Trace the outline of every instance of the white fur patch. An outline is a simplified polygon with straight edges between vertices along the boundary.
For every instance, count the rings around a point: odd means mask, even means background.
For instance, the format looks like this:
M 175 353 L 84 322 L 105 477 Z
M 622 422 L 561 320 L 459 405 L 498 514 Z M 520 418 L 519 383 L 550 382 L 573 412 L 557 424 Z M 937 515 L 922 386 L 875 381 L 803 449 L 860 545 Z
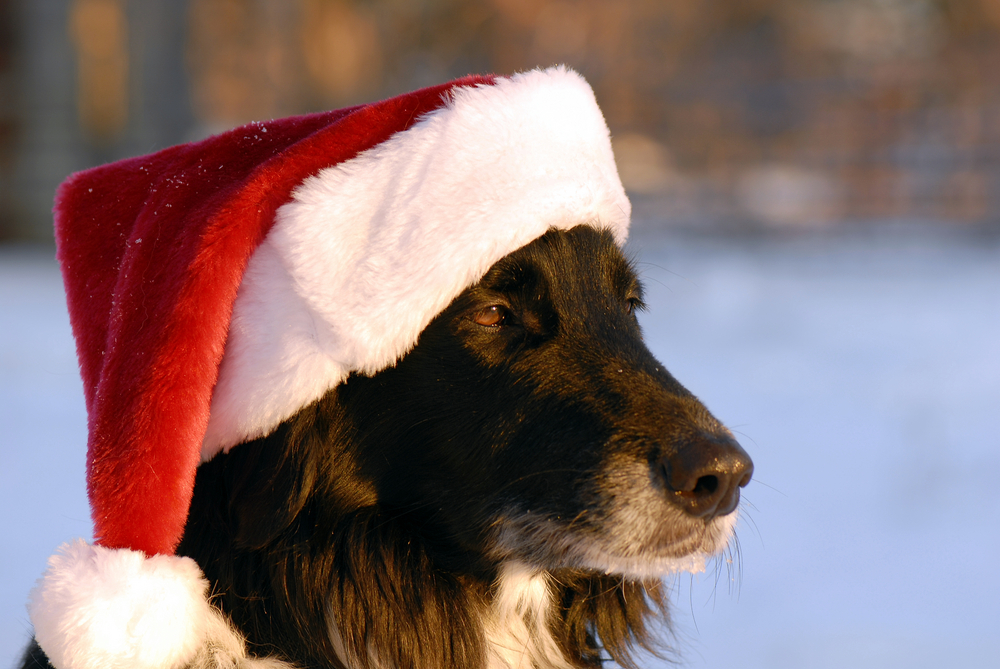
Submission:
M 114 550 L 77 541 L 63 545 L 49 560 L 48 568 L 31 593 L 28 606 L 37 641 L 56 669 L 168 669 L 188 666 L 203 667 L 234 667 L 248 662 L 272 669 L 281 663 L 271 660 L 247 660 L 243 638 L 232 629 L 222 614 L 206 600 L 208 584 L 195 562 L 189 558 L 159 555 L 147 558 L 143 553 L 126 549 Z
M 238 293 L 202 453 L 205 460 L 245 439 L 259 437 L 345 379 L 350 372 L 373 373 L 391 365 L 414 345 L 421 330 L 462 290 L 478 280 L 493 263 L 554 227 L 566 229 L 583 223 L 610 229 L 620 244 L 626 238 L 631 208 L 616 171 L 607 128 L 590 88 L 576 72 L 557 68 L 520 74 L 490 85 L 454 89 L 447 104 L 374 148 L 306 180 L 277 212 L 275 225 L 251 259 Z
M 534 514 L 511 513 L 499 527 L 496 537 L 495 556 L 502 559 L 508 556 L 538 553 L 545 555 L 545 560 L 558 562 L 562 566 L 579 568 L 640 579 L 661 577 L 680 572 L 699 573 L 705 571 L 707 561 L 723 550 L 731 539 L 739 513 L 735 511 L 725 516 L 716 518 L 707 526 L 702 534 L 693 536 L 688 553 L 680 556 L 658 555 L 656 547 L 645 547 L 639 544 L 629 546 L 627 550 L 612 550 L 597 537 L 575 532 L 568 532 L 562 524 Z
M 604 549 L 595 542 L 578 542 L 574 549 L 579 554 L 581 562 L 585 567 L 593 569 L 609 574 L 618 574 L 636 578 L 655 578 L 683 572 L 695 574 L 705 572 L 707 561 L 722 551 L 728 544 L 732 537 L 739 513 L 735 511 L 712 521 L 711 534 L 714 541 L 702 545 L 701 549 L 680 557 L 651 557 L 642 555 L 628 556 L 615 555 Z
M 570 669 L 574 666 L 565 657 L 548 628 L 548 621 L 553 605 L 548 573 L 531 569 L 522 563 L 508 562 L 501 569 L 496 586 L 496 592 L 489 618 L 485 625 L 488 652 L 487 669 Z

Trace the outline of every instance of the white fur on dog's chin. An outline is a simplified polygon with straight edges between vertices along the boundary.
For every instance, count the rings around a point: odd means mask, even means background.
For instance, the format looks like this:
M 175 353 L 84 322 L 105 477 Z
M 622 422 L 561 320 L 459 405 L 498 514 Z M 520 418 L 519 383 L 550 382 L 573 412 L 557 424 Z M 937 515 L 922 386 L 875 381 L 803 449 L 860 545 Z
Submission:
M 554 228 L 567 229 L 583 223 L 610 229 L 620 245 L 626 238 L 631 208 L 616 171 L 607 128 L 590 88 L 579 75 L 562 67 L 499 78 L 494 85 L 454 88 L 447 104 L 370 150 L 307 179 L 277 213 L 274 227 L 250 260 L 237 297 L 202 452 L 203 460 L 242 441 L 262 436 L 356 371 L 371 374 L 392 365 L 414 345 L 422 329 L 465 288 L 476 282 L 495 261 Z
M 561 525 L 545 518 L 512 513 L 513 522 L 509 519 L 501 524 L 495 540 L 495 555 L 500 558 L 535 553 L 540 550 L 545 554 L 544 560 L 559 559 L 560 566 L 579 568 L 638 579 L 657 578 L 683 572 L 694 574 L 704 572 L 708 561 L 725 549 L 733 535 L 738 516 L 738 510 L 711 521 L 706 542 L 690 553 L 681 556 L 657 555 L 653 551 L 640 549 L 634 554 L 625 554 L 611 550 L 596 538 L 583 534 L 567 532 Z
M 610 553 L 595 543 L 580 542 L 576 548 L 585 566 L 609 574 L 618 574 L 636 578 L 656 578 L 684 572 L 694 574 L 705 572 L 707 562 L 724 550 L 732 538 L 738 517 L 738 510 L 713 520 L 713 531 L 716 535 L 714 544 L 683 556 L 648 557 L 644 556 L 623 556 Z
M 49 567 L 30 594 L 28 607 L 36 639 L 55 669 L 167 669 L 256 665 L 257 669 L 276 669 L 288 666 L 274 660 L 258 660 L 246 658 L 244 639 L 207 600 L 208 584 L 197 564 L 191 558 L 161 555 L 146 557 L 143 553 L 126 549 L 109 549 L 79 540 L 63 545 L 49 560 Z

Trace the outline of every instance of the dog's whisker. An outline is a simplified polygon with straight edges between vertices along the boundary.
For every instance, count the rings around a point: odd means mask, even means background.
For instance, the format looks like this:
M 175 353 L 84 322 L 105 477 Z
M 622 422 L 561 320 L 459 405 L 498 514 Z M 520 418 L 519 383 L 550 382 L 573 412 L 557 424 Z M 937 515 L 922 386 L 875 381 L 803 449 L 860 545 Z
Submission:
M 740 517 L 746 517 L 750 524 L 755 534 L 760 542 L 762 547 L 764 546 L 764 542 L 763 537 L 751 513 L 745 513 Z
M 558 473 L 585 474 L 590 473 L 586 470 L 563 468 L 553 468 L 525 474 L 518 478 L 510 481 L 506 483 L 496 490 L 499 492 L 511 487 L 529 480 L 533 478 L 545 476 Z
M 738 534 L 734 533 L 733 538 L 734 546 L 734 550 L 736 557 L 736 561 L 734 565 L 735 573 L 734 579 L 736 586 L 736 593 L 738 598 L 741 590 L 743 574 L 743 553 L 741 543 Z
M 755 478 L 754 481 L 756 484 L 761 485 L 768 488 L 781 495 L 786 497 L 788 496 L 784 492 L 777 488 L 759 480 Z
M 666 268 L 661 265 L 647 261 L 644 261 L 637 264 L 654 267 L 664 272 L 672 275 L 694 286 L 700 285 L 695 281 L 681 274 Z M 645 274 L 643 278 L 646 278 Z
M 582 509 L 570 522 L 567 526 L 567 531 L 572 531 L 573 528 L 577 521 L 584 517 L 588 513 L 589 509 Z

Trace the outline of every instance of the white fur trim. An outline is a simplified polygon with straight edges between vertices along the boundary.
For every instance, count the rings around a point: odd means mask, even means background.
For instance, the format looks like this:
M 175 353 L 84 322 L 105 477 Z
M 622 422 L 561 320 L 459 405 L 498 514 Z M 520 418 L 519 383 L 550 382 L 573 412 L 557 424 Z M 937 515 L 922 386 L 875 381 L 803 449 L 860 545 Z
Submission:
M 420 332 L 459 292 L 479 279 L 494 262 L 552 229 L 585 224 L 609 228 L 621 244 L 627 235 L 631 207 L 618 177 L 606 125 L 589 86 L 579 75 L 562 67 L 516 75 L 491 85 L 454 89 L 447 104 L 374 148 L 306 180 L 277 214 L 273 229 L 251 259 L 237 298 L 201 455 L 205 459 L 246 439 L 262 436 L 355 371 L 371 374 L 392 364 L 414 345 Z
M 56 669 L 166 669 L 188 665 L 206 648 L 209 639 L 225 639 L 225 647 L 242 651 L 244 641 L 231 631 L 222 616 L 206 599 L 208 585 L 196 563 L 188 558 L 160 555 L 147 558 L 143 553 L 124 549 L 114 550 L 77 541 L 63 545 L 49 560 L 47 570 L 31 593 L 28 608 L 38 642 Z

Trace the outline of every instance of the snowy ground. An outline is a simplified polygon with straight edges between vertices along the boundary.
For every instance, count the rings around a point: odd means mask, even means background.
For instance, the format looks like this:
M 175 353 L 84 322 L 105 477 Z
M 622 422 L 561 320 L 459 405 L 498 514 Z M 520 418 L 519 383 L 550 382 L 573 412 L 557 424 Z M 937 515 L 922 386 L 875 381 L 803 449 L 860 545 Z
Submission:
M 673 579 L 677 641 L 684 666 L 743 669 L 997 667 L 996 635 L 1000 617 L 1000 493 L 996 481 L 1000 468 L 1000 248 L 999 242 L 921 233 L 775 241 L 656 238 L 639 230 L 633 245 L 647 283 L 650 308 L 643 321 L 650 345 L 676 376 L 737 432 L 756 464 L 756 477 L 744 494 L 744 514 L 738 527 L 740 564 Z M 24 601 L 46 558 L 60 542 L 90 533 L 83 478 L 85 417 L 59 277 L 54 262 L 42 251 L 0 247 L 0 507 L 0 561 L 5 575 L 0 585 L 0 669 L 11 666 L 30 633 Z

